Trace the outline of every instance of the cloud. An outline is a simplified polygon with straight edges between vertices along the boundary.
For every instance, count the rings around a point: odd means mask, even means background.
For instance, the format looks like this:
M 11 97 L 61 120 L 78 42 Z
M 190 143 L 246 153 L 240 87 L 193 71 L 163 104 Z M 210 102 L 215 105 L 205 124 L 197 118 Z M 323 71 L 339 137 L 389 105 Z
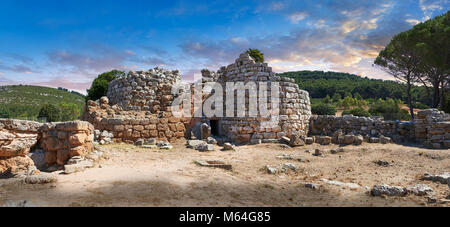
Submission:
M 16 64 L 11 66 L 5 65 L 0 62 L 0 69 L 3 70 L 9 71 L 17 73 L 24 73 L 26 74 L 37 73 L 40 71 L 31 68 L 25 65 L 20 63 L 21 64 Z
M 68 50 L 54 50 L 46 53 L 51 65 L 60 67 L 64 70 L 67 70 L 73 73 L 91 75 L 96 74 L 114 69 L 125 69 L 124 63 L 127 58 L 135 55 L 131 52 L 127 51 L 119 51 L 113 48 L 107 46 L 96 44 L 88 47 L 79 49 L 78 51 Z
M 421 21 L 414 19 L 406 19 L 405 21 L 410 24 L 413 25 L 415 25 L 421 23 Z
M 387 78 L 391 78 L 371 66 L 374 59 L 395 34 L 408 29 L 411 25 L 400 15 L 404 15 L 402 6 L 394 5 L 387 1 L 381 4 L 369 2 L 350 4 L 350 2 L 343 1 L 326 5 L 322 5 L 317 13 L 312 9 L 306 14 L 298 13 L 304 11 L 299 11 L 286 6 L 292 12 L 283 12 L 288 16 L 296 15 L 291 22 L 297 22 L 305 19 L 307 27 L 303 26 L 295 27 L 287 34 L 269 33 L 265 36 L 258 36 L 242 38 L 232 37 L 220 40 L 193 40 L 185 41 L 179 46 L 184 54 L 191 57 L 205 59 L 211 65 L 226 65 L 232 63 L 237 56 L 249 46 L 260 49 L 265 54 L 266 60 L 277 72 L 306 69 L 333 70 L 356 73 L 360 75 L 374 74 L 379 78 L 382 74 Z
M 424 15 L 424 16 L 423 20 L 427 20 L 430 19 L 434 12 L 439 10 L 443 10 L 443 5 L 446 5 L 448 8 L 449 2 L 448 0 L 419 0 L 419 6 L 422 11 Z
M 298 13 L 294 13 L 289 16 L 290 21 L 294 24 L 298 24 L 300 20 L 301 21 L 304 20 L 309 14 L 305 12 L 296 12 Z

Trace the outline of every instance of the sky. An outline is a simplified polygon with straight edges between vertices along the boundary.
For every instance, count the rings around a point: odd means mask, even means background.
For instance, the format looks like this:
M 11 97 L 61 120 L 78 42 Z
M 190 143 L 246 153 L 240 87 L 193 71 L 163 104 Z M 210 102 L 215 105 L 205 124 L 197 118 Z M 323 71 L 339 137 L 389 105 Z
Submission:
M 188 80 L 205 68 L 216 70 L 231 63 L 248 48 L 259 48 L 265 55 L 266 62 L 277 72 L 305 70 L 316 70 L 346 72 L 377 79 L 393 79 L 373 64 L 374 59 L 395 34 L 410 29 L 416 24 L 447 12 L 450 8 L 450 0 L 389 0 L 371 1 L 340 0 L 254 1 L 250 0 L 198 1 L 99 0 L 55 1 L 0 0 L 0 85 L 24 84 L 66 88 L 84 93 L 98 74 L 115 69 L 127 71 L 146 70 L 158 66 L 170 69 L 179 69 L 184 80 Z

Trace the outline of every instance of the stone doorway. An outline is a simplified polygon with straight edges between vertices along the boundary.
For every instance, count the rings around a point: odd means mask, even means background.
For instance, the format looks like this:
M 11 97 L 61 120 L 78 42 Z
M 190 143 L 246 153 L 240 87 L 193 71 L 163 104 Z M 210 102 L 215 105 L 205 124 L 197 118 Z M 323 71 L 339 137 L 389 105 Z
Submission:
M 210 120 L 211 134 L 214 136 L 221 136 L 220 124 L 219 120 Z

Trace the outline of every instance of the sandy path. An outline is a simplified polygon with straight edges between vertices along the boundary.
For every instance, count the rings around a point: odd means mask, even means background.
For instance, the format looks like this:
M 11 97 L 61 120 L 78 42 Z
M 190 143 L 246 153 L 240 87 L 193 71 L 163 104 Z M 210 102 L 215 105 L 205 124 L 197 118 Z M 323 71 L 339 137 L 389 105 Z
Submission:
M 427 205 L 425 197 L 411 196 L 399 198 L 376 198 L 367 195 L 364 186 L 371 187 L 375 184 L 385 184 L 401 186 L 409 186 L 420 183 L 424 183 L 434 188 L 436 192 L 435 198 L 445 198 L 449 193 L 448 185 L 421 181 L 420 177 L 425 173 L 439 174 L 450 170 L 450 150 L 431 150 L 395 145 L 367 144 L 357 147 L 347 145 L 345 153 L 327 154 L 323 157 L 316 157 L 304 151 L 316 148 L 326 149 L 337 148 L 337 145 L 321 146 L 316 144 L 297 148 L 284 148 L 278 144 L 265 144 L 253 146 L 241 146 L 234 152 L 213 151 L 204 153 L 184 148 L 183 144 L 175 144 L 175 149 L 170 151 L 161 151 L 137 148 L 130 145 L 110 145 L 101 147 L 105 152 L 106 159 L 101 161 L 100 166 L 83 172 L 66 175 L 59 175 L 58 182 L 50 185 L 27 185 L 19 183 L 11 183 L 11 180 L 0 180 L 0 204 L 10 201 L 26 200 L 37 206 L 416 206 Z M 281 165 L 288 162 L 295 164 L 298 168 L 298 172 L 282 173 L 271 176 L 261 169 L 266 165 Z M 193 160 L 222 160 L 234 166 L 232 171 L 197 166 Z M 325 184 L 323 178 L 361 185 L 361 189 L 351 189 Z M 313 182 L 323 185 L 319 191 L 303 187 L 299 182 Z M 276 156 L 284 153 L 301 157 L 303 161 L 277 159 Z M 378 160 L 389 161 L 393 166 L 382 167 L 372 163 Z M 448 206 L 448 204 L 434 204 L 440 206 Z

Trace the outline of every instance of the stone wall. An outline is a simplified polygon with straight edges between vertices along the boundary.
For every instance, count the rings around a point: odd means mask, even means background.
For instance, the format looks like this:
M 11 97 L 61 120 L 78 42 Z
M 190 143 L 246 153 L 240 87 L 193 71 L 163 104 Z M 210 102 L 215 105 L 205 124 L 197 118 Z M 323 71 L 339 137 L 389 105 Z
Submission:
M 45 153 L 45 161 L 49 167 L 56 164 L 61 166 L 65 164 L 67 160 L 74 156 L 84 156 L 93 151 L 93 132 L 94 128 L 93 125 L 87 122 L 79 121 L 75 121 L 71 122 L 51 123 L 45 124 L 39 128 L 39 138 L 38 145 Z
M 364 135 L 375 136 L 382 136 L 395 137 L 397 134 L 407 139 L 413 139 L 407 135 L 414 135 L 414 128 L 410 122 L 386 121 L 378 118 L 360 117 L 351 115 L 347 115 L 340 117 L 336 116 L 316 115 L 312 115 L 310 122 L 310 135 L 326 135 L 330 136 L 339 129 L 345 134 Z
M 389 137 L 393 141 L 398 143 L 407 142 L 416 142 L 423 143 L 426 147 L 438 149 L 441 148 L 450 148 L 450 115 L 435 109 L 430 109 L 418 112 L 414 121 L 410 122 L 391 121 L 387 121 L 377 118 L 359 117 L 348 115 L 340 117 L 334 116 L 313 115 L 310 119 L 310 135 L 334 136 L 338 132 L 344 135 L 361 135 L 365 137 L 365 141 L 371 138 Z
M 113 134 L 113 140 L 117 142 L 125 142 L 132 143 L 142 138 L 158 138 L 164 141 L 173 141 L 185 137 L 186 127 L 190 127 L 190 123 L 191 119 L 187 118 L 176 118 L 172 116 L 171 112 L 160 111 L 156 114 L 154 114 L 149 111 L 126 111 L 117 105 L 110 106 L 106 97 L 96 102 L 89 101 L 82 118 L 87 121 L 93 124 L 94 128 L 101 131 L 105 130 Z
M 438 149 L 441 148 L 450 148 L 450 114 L 445 113 L 436 109 L 429 109 L 427 110 L 419 111 L 416 118 L 414 119 L 415 131 L 415 136 L 419 142 L 423 142 L 426 147 Z
M 32 160 L 28 156 L 28 155 L 35 145 L 38 137 L 38 130 L 42 125 L 41 123 L 28 121 L 9 119 L 0 119 L 0 175 L 8 173 L 15 173 L 26 170 L 30 166 L 34 165 Z
M 138 110 L 149 111 L 153 113 L 157 113 L 160 111 L 170 111 L 168 109 L 174 98 L 171 92 L 172 85 L 181 81 L 179 70 L 170 71 L 157 67 L 148 71 L 141 71 L 131 72 L 126 76 L 118 78 L 110 82 L 108 89 L 107 96 L 111 105 L 119 105 L 123 110 L 140 111 Z

